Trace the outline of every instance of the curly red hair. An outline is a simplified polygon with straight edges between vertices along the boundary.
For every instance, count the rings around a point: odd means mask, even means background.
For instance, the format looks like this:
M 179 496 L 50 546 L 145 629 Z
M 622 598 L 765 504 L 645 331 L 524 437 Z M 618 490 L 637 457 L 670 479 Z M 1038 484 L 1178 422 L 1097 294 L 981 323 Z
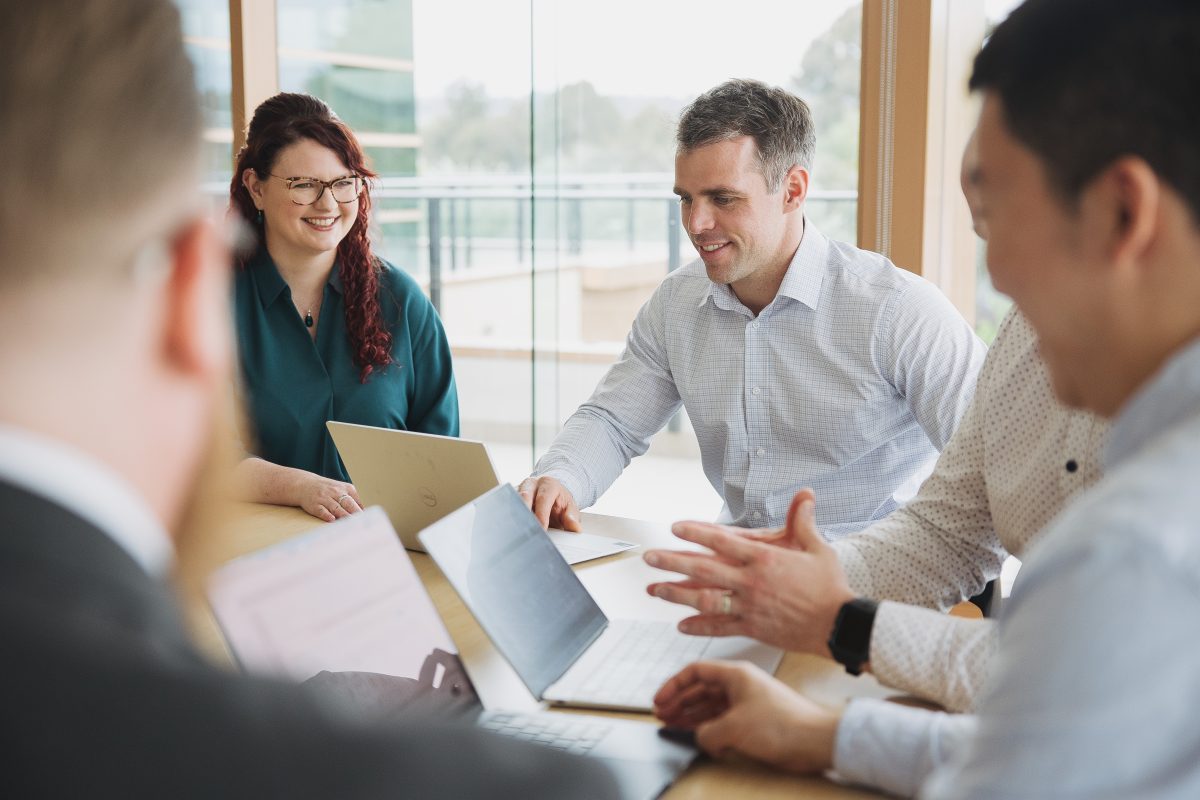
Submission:
M 248 129 L 246 142 L 239 152 L 230 188 L 230 212 L 240 215 L 255 230 L 260 246 L 264 246 L 264 234 L 258 211 L 242 181 L 245 170 L 252 169 L 265 181 L 281 150 L 300 140 L 308 139 L 332 150 L 350 170 L 364 178 L 364 189 L 360 198 L 355 222 L 338 246 L 337 255 L 345 305 L 345 316 L 355 363 L 361 370 L 360 378 L 364 383 L 373 371 L 391 363 L 391 334 L 384 322 L 379 301 L 379 280 L 383 265 L 372 252 L 368 234 L 371 180 L 378 176 L 367 167 L 365 155 L 353 133 L 323 101 L 307 94 L 280 93 L 265 101 L 256 109 Z M 244 270 L 247 260 L 238 260 L 236 267 Z

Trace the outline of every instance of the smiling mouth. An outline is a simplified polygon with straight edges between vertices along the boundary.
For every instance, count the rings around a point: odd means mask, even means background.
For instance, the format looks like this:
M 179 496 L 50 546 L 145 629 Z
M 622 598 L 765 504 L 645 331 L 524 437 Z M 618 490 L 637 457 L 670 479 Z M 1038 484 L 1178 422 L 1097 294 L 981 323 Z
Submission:
M 698 250 L 705 254 L 713 253 L 727 246 L 730 242 L 722 242 L 718 243 L 713 243 L 705 244 L 695 243 Z
M 303 218 L 303 221 L 310 226 L 318 230 L 325 231 L 332 229 L 337 220 L 337 217 L 327 217 L 325 218 Z

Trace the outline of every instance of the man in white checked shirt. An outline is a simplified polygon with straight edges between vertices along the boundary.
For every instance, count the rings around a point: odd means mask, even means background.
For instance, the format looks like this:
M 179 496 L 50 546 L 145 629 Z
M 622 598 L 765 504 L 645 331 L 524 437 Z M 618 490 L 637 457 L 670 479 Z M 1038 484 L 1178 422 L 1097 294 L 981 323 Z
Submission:
M 721 519 L 747 528 L 781 524 L 796 489 L 811 485 L 822 497 L 817 523 L 830 539 L 860 529 L 891 512 L 911 496 L 921 476 L 954 431 L 971 398 L 985 348 L 937 288 L 878 255 L 827 239 L 803 216 L 815 141 L 809 109 L 798 97 L 757 82 L 734 79 L 702 95 L 683 113 L 677 133 L 676 186 L 683 222 L 700 259 L 670 274 L 638 314 L 623 353 L 587 402 L 576 411 L 519 491 L 543 524 L 578 530 L 578 508 L 590 506 L 683 404 L 698 437 L 705 475 L 726 504 Z

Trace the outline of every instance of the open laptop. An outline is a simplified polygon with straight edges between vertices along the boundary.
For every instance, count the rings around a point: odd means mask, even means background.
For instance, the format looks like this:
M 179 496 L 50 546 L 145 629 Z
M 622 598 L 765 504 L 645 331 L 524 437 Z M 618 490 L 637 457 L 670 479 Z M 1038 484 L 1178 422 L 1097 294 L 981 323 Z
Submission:
M 406 549 L 423 551 L 416 535 L 420 530 L 499 484 L 498 476 L 483 443 L 465 439 L 332 421 L 327 421 L 327 428 L 365 506 L 382 505 Z
M 382 505 L 406 549 L 425 552 L 416 534 L 446 514 L 463 506 L 500 483 L 484 444 L 478 441 L 332 421 L 327 421 L 327 427 L 364 505 Z M 568 563 L 574 564 L 634 548 L 636 544 L 609 537 L 552 530 L 547 534 Z
M 585 715 L 545 712 L 485 711 L 459 658 L 455 646 L 413 566 L 381 509 L 375 507 L 227 564 L 213 575 L 208 586 L 209 601 L 233 654 L 244 669 L 304 681 L 363 714 L 401 710 L 455 717 L 499 733 L 603 761 L 612 770 L 627 798 L 653 798 L 660 794 L 695 758 L 695 749 L 659 735 L 655 724 Z
M 421 541 L 495 645 L 534 696 L 554 704 L 640 711 L 652 711 L 652 698 L 667 678 L 697 659 L 747 659 L 772 674 L 782 658 L 782 651 L 743 637 L 700 637 L 681 634 L 673 623 L 664 621 L 609 620 L 568 565 L 557 555 L 536 520 L 510 485 L 499 486 L 419 533 Z

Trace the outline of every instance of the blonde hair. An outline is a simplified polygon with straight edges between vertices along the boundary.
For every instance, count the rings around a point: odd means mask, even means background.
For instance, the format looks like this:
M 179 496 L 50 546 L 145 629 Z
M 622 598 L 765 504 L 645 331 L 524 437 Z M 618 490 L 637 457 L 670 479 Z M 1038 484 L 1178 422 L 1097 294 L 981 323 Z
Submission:
M 48 273 L 82 273 L 95 263 L 105 263 L 123 254 L 105 251 L 121 248 L 127 238 L 160 214 L 162 191 L 195 170 L 199 158 L 202 125 L 192 66 L 183 48 L 178 11 L 169 0 L 0 0 L 4 22 L 0 27 L 0 231 L 0 286 L 17 285 Z M 95 260 L 64 258 L 66 243 L 90 237 Z

